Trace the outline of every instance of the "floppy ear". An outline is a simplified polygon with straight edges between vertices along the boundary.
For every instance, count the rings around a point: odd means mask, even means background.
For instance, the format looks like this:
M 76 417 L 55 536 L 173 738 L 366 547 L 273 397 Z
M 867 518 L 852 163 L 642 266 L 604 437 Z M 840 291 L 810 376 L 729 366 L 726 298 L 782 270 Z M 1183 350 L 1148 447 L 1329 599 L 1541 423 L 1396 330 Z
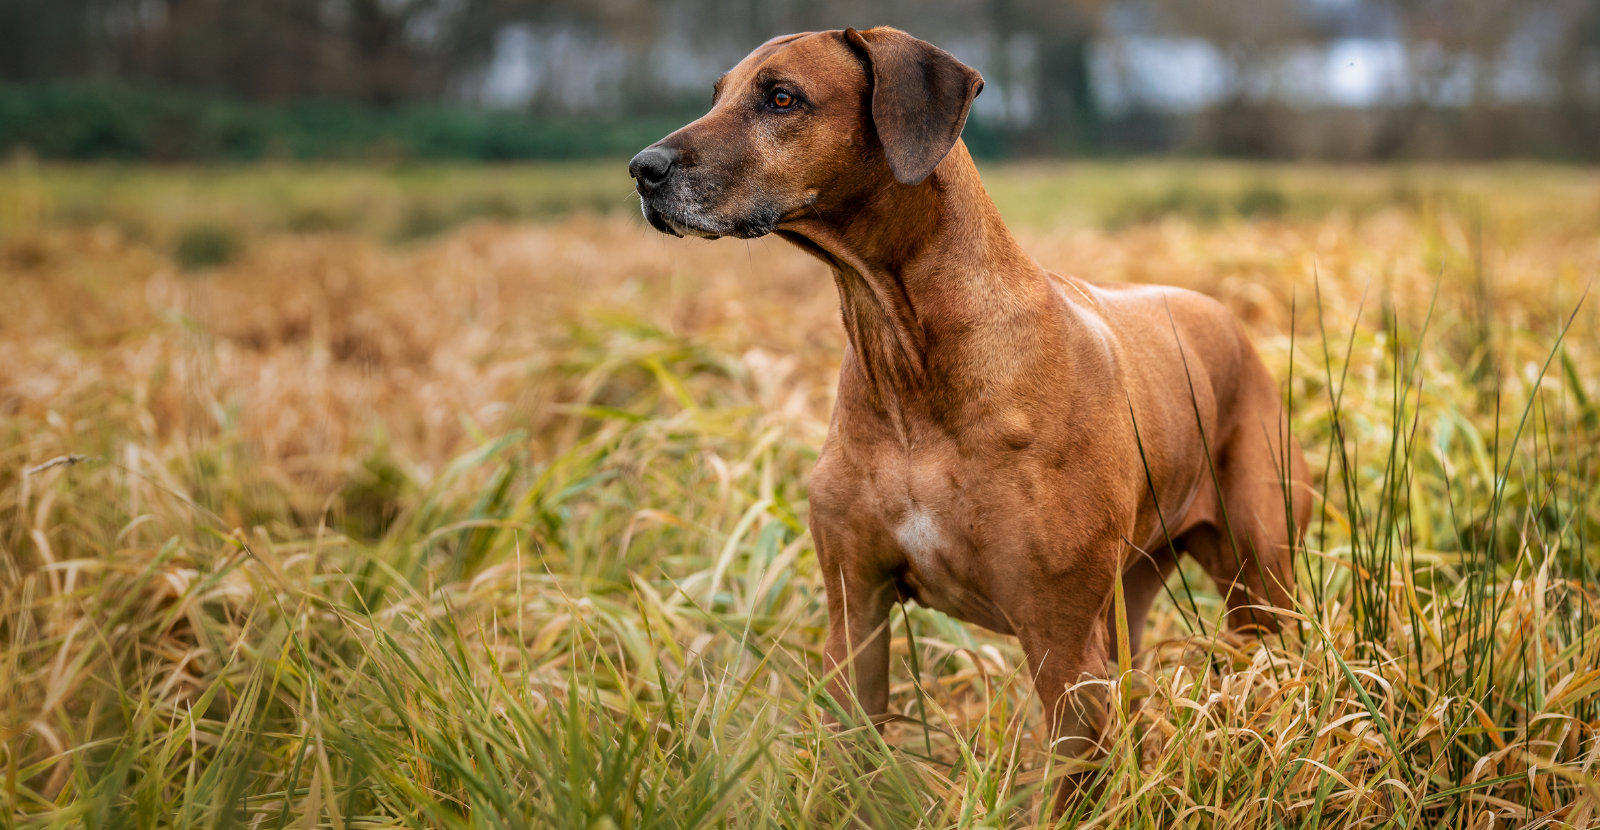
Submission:
M 984 88 L 982 76 L 947 52 L 894 28 L 878 27 L 863 32 L 852 29 L 844 30 L 848 44 L 867 60 L 872 84 L 872 117 L 893 174 L 900 183 L 914 186 L 925 180 L 948 153 L 958 139 L 974 98 Z

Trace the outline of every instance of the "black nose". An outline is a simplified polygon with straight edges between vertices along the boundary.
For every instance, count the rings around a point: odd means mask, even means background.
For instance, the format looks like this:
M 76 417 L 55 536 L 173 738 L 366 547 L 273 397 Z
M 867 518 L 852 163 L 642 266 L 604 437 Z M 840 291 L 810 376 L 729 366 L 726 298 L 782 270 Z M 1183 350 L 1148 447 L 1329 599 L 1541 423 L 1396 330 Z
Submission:
M 641 191 L 647 192 L 661 185 L 668 178 L 679 156 L 675 150 L 663 147 L 650 147 L 642 151 L 633 158 L 629 166 L 630 175 L 635 179 Z

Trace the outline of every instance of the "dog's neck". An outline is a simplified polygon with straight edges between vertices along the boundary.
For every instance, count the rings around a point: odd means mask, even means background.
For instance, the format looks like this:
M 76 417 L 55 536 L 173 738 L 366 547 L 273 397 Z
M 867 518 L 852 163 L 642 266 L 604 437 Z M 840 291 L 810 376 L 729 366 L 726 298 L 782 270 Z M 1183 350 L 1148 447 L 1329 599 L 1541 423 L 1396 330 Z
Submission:
M 1039 320 L 1051 297 L 1049 278 L 1007 231 L 963 144 L 959 142 L 929 180 L 916 187 L 887 185 L 846 216 L 811 218 L 781 232 L 784 237 L 828 263 L 834 270 L 850 346 L 841 377 L 841 398 L 860 393 L 906 437 L 906 419 L 920 414 L 953 416 L 973 405 L 981 406 L 1013 385 L 1045 346 Z

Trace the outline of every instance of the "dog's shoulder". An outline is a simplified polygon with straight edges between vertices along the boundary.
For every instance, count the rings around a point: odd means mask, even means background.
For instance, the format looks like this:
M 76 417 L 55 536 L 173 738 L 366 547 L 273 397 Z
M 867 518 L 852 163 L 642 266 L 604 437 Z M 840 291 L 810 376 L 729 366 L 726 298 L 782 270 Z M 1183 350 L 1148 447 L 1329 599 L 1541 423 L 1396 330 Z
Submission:
M 1075 281 L 1096 300 L 1103 314 L 1109 318 L 1148 324 L 1175 325 L 1181 329 L 1218 327 L 1230 332 L 1238 326 L 1234 315 L 1224 304 L 1205 294 L 1188 289 L 1167 285 L 1136 283 L 1090 283 Z
M 1250 348 L 1248 336 L 1232 311 L 1221 302 L 1203 293 L 1179 287 L 1154 284 L 1117 283 L 1097 284 L 1088 286 L 1099 303 L 1101 316 L 1124 344 L 1146 351 L 1152 348 L 1164 353 L 1167 344 L 1176 344 L 1190 355 L 1212 364 L 1236 364 Z

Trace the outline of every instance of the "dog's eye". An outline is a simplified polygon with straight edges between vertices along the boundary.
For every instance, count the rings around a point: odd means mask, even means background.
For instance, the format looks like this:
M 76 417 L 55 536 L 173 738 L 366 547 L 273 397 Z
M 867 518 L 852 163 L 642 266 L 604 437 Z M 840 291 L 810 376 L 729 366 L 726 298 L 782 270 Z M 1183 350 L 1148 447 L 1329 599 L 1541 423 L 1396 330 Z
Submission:
M 770 102 L 773 107 L 780 109 L 786 109 L 790 107 L 794 104 L 796 99 L 788 93 L 781 91 L 777 91 L 771 96 Z

